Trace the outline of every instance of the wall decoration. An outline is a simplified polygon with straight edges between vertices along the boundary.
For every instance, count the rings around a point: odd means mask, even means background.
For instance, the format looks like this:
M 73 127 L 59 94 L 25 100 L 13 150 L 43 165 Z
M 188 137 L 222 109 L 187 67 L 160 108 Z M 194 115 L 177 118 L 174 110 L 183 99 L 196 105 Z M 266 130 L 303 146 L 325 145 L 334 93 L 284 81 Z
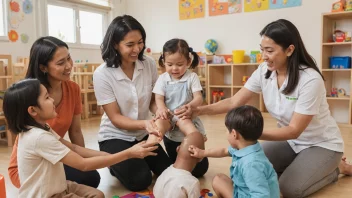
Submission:
M 29 14 L 32 13 L 33 7 L 32 2 L 29 0 L 24 0 L 22 6 L 23 11 L 25 14 Z
M 277 9 L 290 7 L 294 7 L 301 6 L 302 2 L 302 0 L 270 0 L 270 9 Z
M 184 20 L 198 18 L 203 18 L 205 15 L 205 7 L 204 9 L 205 4 L 205 0 L 179 0 L 179 18 L 180 20 Z
M 29 37 L 27 34 L 22 33 L 20 36 L 21 36 L 21 42 L 24 43 L 28 43 Z
M 16 15 L 12 15 L 10 12 L 9 17 L 9 24 L 11 28 L 16 29 L 19 27 L 20 22 L 17 17 Z
M 244 11 L 247 12 L 260 11 L 264 10 L 268 10 L 269 8 L 269 1 L 276 1 L 274 0 L 244 0 L 243 5 L 244 3 Z
M 242 0 L 209 0 L 209 16 L 213 16 L 229 14 L 240 13 L 242 10 Z
M 9 40 L 12 42 L 16 42 L 18 39 L 18 33 L 14 30 L 10 30 L 8 33 Z
M 13 12 L 19 12 L 20 11 L 20 7 L 18 3 L 18 2 L 11 0 L 9 3 L 10 7 L 10 10 Z

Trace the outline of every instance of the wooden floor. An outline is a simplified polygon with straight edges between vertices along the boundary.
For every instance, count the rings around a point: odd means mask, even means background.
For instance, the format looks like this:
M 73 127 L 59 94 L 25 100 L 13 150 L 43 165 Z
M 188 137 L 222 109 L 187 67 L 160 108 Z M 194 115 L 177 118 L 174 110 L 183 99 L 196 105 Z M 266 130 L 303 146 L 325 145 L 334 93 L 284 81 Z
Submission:
M 228 146 L 226 135 L 227 131 L 224 125 L 224 115 L 220 115 L 216 116 L 203 116 L 201 117 L 206 129 L 208 140 L 205 147 L 210 148 L 218 146 Z M 309 197 L 322 198 L 343 198 L 352 197 L 352 177 L 343 176 L 341 175 L 339 181 L 328 186 L 316 193 Z M 111 197 L 118 194 L 120 196 L 129 193 L 119 182 L 118 180 L 111 176 L 106 168 L 98 170 L 101 176 L 101 181 L 98 188 L 104 192 L 106 197 Z M 201 188 L 206 188 L 212 191 L 211 182 L 213 177 L 218 173 L 229 174 L 229 167 L 231 160 L 230 158 L 224 158 L 220 159 L 210 159 L 210 166 L 208 171 L 203 178 L 200 179 Z M 0 174 L 5 176 L 6 189 L 8 198 L 17 197 L 18 191 L 11 183 L 8 177 L 7 170 L 10 155 L 12 148 L 5 145 L 3 142 L 0 146 Z M 82 124 L 85 141 L 87 148 L 98 149 L 97 136 L 97 132 L 99 128 L 100 118 L 92 118 L 87 120 L 83 120 Z M 352 127 L 341 127 L 342 134 L 345 141 L 345 155 L 352 160 Z M 276 127 L 276 121 L 265 115 L 265 129 Z M 155 177 L 153 184 L 154 186 Z

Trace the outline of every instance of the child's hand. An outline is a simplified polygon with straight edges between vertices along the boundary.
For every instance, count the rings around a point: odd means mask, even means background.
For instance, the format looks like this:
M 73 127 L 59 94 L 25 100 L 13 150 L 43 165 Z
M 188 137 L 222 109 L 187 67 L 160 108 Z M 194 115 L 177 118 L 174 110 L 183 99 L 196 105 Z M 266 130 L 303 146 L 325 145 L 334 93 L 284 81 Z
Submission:
M 189 150 L 191 156 L 194 157 L 199 158 L 201 158 L 199 159 L 204 158 L 204 150 L 198 148 L 198 147 L 191 145 L 188 150 Z
M 161 118 L 159 119 L 167 120 L 169 118 L 169 114 L 170 110 L 169 109 L 165 107 L 166 108 L 158 108 L 156 112 L 156 117 Z
M 157 144 L 153 142 L 151 143 L 147 143 L 144 141 L 141 142 L 128 149 L 128 158 L 143 158 L 147 156 L 155 156 L 158 154 L 153 152 L 151 152 L 158 148 L 159 147 L 154 145 Z

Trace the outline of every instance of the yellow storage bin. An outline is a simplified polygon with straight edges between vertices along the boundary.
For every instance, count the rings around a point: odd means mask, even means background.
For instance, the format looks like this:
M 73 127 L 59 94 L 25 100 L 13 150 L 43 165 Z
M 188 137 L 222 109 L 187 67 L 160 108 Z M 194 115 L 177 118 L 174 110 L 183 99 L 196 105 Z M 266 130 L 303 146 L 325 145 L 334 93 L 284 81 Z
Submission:
M 233 63 L 242 63 L 244 62 L 244 58 L 245 50 L 234 50 L 232 51 L 233 59 Z

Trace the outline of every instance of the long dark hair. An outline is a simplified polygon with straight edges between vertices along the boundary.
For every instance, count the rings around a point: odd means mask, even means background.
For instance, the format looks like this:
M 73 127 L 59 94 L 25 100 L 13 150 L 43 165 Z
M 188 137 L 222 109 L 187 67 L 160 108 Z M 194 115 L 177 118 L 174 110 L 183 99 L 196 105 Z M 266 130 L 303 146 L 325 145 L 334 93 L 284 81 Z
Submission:
M 295 25 L 289 21 L 284 19 L 280 19 L 270 23 L 260 32 L 260 36 L 264 36 L 268 37 L 283 48 L 283 50 L 287 49 L 290 45 L 294 45 L 295 49 L 291 56 L 288 57 L 287 74 L 288 72 L 288 82 L 286 87 L 283 91 L 284 94 L 288 94 L 292 92 L 296 87 L 298 83 L 299 79 L 299 71 L 307 68 L 311 68 L 315 70 L 324 78 L 318 68 L 315 61 L 312 57 L 307 51 L 305 47 L 299 32 Z M 268 79 L 272 72 L 268 70 L 265 75 L 265 78 Z
M 11 85 L 6 91 L 4 96 L 3 107 L 4 114 L 8 124 L 9 130 L 16 134 L 23 132 L 25 132 L 29 130 L 28 126 L 32 126 L 40 128 L 45 130 L 49 130 L 44 126 L 43 126 L 37 122 L 31 116 L 28 112 L 28 108 L 31 106 L 35 106 L 40 107 L 38 101 L 40 93 L 40 81 L 37 79 L 25 79 Z
M 193 51 L 193 49 L 189 47 L 188 43 L 185 40 L 181 39 L 175 38 L 168 41 L 164 44 L 162 54 L 160 57 L 158 62 L 160 67 L 165 67 L 164 63 L 165 59 L 165 54 L 173 54 L 177 52 L 184 56 L 185 57 L 187 61 L 191 60 L 189 53 L 191 53 L 193 57 L 192 64 L 191 62 L 190 68 L 193 69 L 197 67 L 199 63 L 199 59 L 200 59 L 197 53 Z
M 48 63 L 52 60 L 55 53 L 59 47 L 66 47 L 68 50 L 68 47 L 66 43 L 54 37 L 48 36 L 44 37 L 42 37 L 36 40 L 33 44 L 30 51 L 29 66 L 26 74 L 26 78 L 35 78 L 39 80 L 41 84 L 43 84 L 45 87 L 50 88 L 51 87 L 48 80 L 47 74 L 41 70 L 40 65 L 45 66 L 43 67 L 48 67 Z
M 133 30 L 137 30 L 141 33 L 144 45 L 143 49 L 141 51 L 138 56 L 139 61 L 144 61 L 143 54 L 145 47 L 146 37 L 146 33 L 143 27 L 136 19 L 131 16 L 127 15 L 122 15 L 124 16 L 119 16 L 114 19 L 109 26 L 106 33 L 101 46 L 102 59 L 107 63 L 107 67 L 112 67 L 114 64 L 116 68 L 120 66 L 122 57 L 119 52 L 115 49 L 115 45 L 120 43 L 124 38 L 126 34 Z

